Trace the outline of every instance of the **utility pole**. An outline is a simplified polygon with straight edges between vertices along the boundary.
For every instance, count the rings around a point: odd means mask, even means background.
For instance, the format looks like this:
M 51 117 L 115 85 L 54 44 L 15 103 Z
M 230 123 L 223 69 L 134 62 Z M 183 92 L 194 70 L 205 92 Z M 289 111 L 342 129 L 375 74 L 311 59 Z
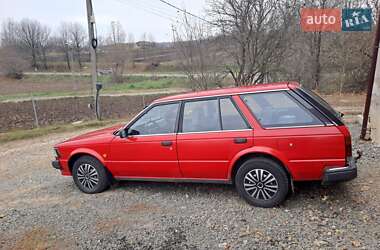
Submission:
M 377 81 L 377 85 L 380 89 L 380 64 L 379 59 L 380 61 L 380 56 L 378 56 L 379 52 L 380 34 L 380 10 L 378 7 L 377 14 L 378 12 L 376 30 L 373 47 L 371 66 L 368 78 L 368 82 L 366 99 L 364 112 L 363 115 L 362 129 L 361 132 L 360 139 L 364 140 L 368 138 L 366 136 L 367 134 L 368 123 L 370 111 L 371 103 L 374 82 Z M 377 119 L 375 114 L 370 118 Z M 378 130 L 380 130 L 380 122 L 379 120 L 378 125 Z M 373 113 L 378 110 L 374 110 L 370 113 Z M 377 96 L 378 99 L 380 96 Z
M 97 39 L 95 36 L 95 18 L 92 4 L 92 0 L 86 0 L 87 13 L 88 27 L 89 40 L 91 60 L 91 64 L 92 86 L 91 91 L 93 98 L 93 106 L 95 109 L 96 118 L 99 120 L 100 118 L 99 106 L 98 97 L 98 91 L 101 89 L 97 90 L 97 71 L 96 50 L 98 43 Z
M 373 56 L 376 67 L 374 76 L 371 88 L 370 110 L 369 111 L 370 121 L 369 125 L 370 125 L 371 138 L 374 143 L 380 145 L 380 53 L 379 49 L 380 43 L 380 8 L 377 9 L 378 14 L 377 21 L 377 28 L 376 32 L 375 45 L 377 49 L 377 54 Z

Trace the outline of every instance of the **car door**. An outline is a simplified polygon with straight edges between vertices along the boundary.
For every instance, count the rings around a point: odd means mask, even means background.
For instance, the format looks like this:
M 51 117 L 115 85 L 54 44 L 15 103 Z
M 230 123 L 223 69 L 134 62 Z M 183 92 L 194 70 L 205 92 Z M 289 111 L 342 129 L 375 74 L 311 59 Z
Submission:
M 150 108 L 134 121 L 127 128 L 129 134 L 127 138 L 116 137 L 111 144 L 111 153 L 110 158 L 107 163 L 117 177 L 152 178 L 176 178 L 181 177 L 178 164 L 177 153 L 176 132 L 180 103 L 176 102 L 172 103 L 155 105 Z
M 183 103 L 181 119 L 180 130 L 177 136 L 178 155 L 179 165 L 184 178 L 195 179 L 226 180 L 228 175 L 228 167 L 231 160 L 239 151 L 252 146 L 253 142 L 253 132 L 249 125 L 242 116 L 233 102 L 229 97 L 224 98 L 212 98 L 197 100 L 186 101 Z

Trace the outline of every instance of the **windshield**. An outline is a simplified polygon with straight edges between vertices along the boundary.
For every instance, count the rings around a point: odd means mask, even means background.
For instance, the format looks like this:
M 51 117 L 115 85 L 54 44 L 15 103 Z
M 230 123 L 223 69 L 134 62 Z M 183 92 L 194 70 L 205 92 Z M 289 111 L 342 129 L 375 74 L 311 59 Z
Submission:
M 324 99 L 314 92 L 306 88 L 302 87 L 300 89 L 316 101 L 322 106 L 330 112 L 338 119 L 341 121 L 341 114 L 337 111 L 333 109 L 329 103 L 324 100 Z

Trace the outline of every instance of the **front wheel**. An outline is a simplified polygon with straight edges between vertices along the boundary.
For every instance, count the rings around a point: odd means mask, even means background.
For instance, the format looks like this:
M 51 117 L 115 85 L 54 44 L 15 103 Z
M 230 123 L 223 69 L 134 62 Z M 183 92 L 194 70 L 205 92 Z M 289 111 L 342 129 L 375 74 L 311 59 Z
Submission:
M 73 178 L 76 185 L 82 192 L 92 194 L 101 192 L 107 189 L 110 185 L 109 175 L 103 165 L 96 159 L 92 157 L 88 156 L 82 156 L 75 162 L 72 171 Z
M 275 161 L 265 158 L 260 157 L 248 160 L 242 164 L 235 177 L 235 184 L 238 192 L 246 201 L 252 205 L 260 207 L 272 207 L 278 205 L 284 201 L 289 191 L 289 180 L 283 168 Z

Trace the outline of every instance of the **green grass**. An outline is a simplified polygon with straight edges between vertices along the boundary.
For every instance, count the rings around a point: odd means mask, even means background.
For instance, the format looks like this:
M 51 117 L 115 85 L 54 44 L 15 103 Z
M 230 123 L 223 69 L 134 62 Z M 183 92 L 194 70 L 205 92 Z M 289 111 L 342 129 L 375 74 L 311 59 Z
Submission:
M 19 140 L 28 139 L 44 136 L 49 134 L 60 133 L 64 132 L 75 131 L 79 129 L 93 128 L 97 128 L 102 127 L 120 122 L 120 120 L 106 120 L 102 121 L 89 121 L 74 125 L 72 124 L 55 125 L 38 128 L 32 129 L 23 130 L 19 129 L 3 133 L 0 133 L 0 143 L 2 143 Z
M 97 80 L 103 84 L 103 89 L 101 90 L 101 94 L 123 93 L 131 93 L 146 90 L 163 90 L 173 88 L 186 88 L 187 80 L 182 77 L 158 77 L 136 76 L 130 76 L 124 77 L 122 83 L 112 83 L 112 76 L 99 76 Z M 75 76 L 49 75 L 28 75 L 22 81 L 26 83 L 46 83 L 53 84 L 57 82 L 71 83 L 74 79 L 78 84 L 89 84 L 91 80 L 90 76 Z M 90 86 L 88 90 L 74 91 L 61 91 L 57 90 L 33 92 L 33 97 L 49 97 L 72 96 L 88 95 L 90 92 Z M 20 99 L 30 99 L 30 93 L 18 93 L 20 94 L 4 95 L 0 95 L 0 102 L 4 101 Z
M 184 80 L 182 79 L 180 80 L 176 78 L 160 78 L 156 79 L 142 79 L 130 80 L 127 82 L 115 84 L 107 84 L 107 82 L 104 86 L 104 91 L 107 92 L 111 92 L 115 91 L 119 92 L 121 91 L 136 90 L 142 89 L 140 90 L 149 89 L 166 89 L 176 87 L 183 87 L 184 85 L 185 84 L 181 84 Z

